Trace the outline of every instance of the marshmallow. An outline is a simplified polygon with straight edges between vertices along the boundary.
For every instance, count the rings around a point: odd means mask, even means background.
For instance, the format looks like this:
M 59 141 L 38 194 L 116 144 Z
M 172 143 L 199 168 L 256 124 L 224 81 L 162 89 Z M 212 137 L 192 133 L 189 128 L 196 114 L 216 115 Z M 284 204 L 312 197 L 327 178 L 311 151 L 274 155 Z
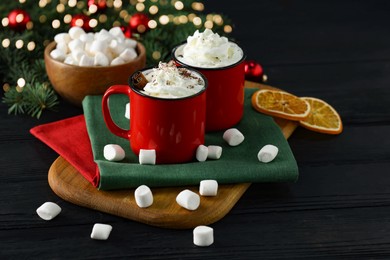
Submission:
M 115 39 L 114 39 L 109 43 L 109 47 L 112 52 L 117 56 L 121 54 L 126 48 L 126 46 L 122 43 Z
M 87 33 L 89 34 L 84 34 L 80 35 L 80 38 L 79 38 L 82 42 L 86 43 L 87 42 L 92 42 L 94 39 L 94 34 L 92 33 Z
M 85 43 L 83 42 L 79 39 L 74 39 L 69 42 L 68 47 L 72 52 L 76 50 L 77 49 L 83 50 L 85 46 Z
M 206 161 L 206 160 L 208 156 L 208 147 L 207 147 L 204 145 L 199 145 L 196 151 L 196 158 L 199 162 L 203 162 Z
M 212 243 L 213 245 L 214 239 L 213 228 L 206 226 L 197 226 L 193 231 L 193 243 L 197 246 L 210 246 Z
M 147 150 L 149 149 L 140 149 L 139 156 L 139 163 L 142 164 L 149 164 L 154 165 L 156 162 L 156 151 L 153 149 Z
M 126 104 L 125 113 L 125 117 L 128 119 L 130 119 L 130 103 L 128 103 Z
M 195 210 L 199 207 L 200 203 L 200 196 L 194 192 L 191 191 L 187 189 L 182 191 L 177 195 L 176 200 L 176 201 L 180 206 L 185 208 L 189 210 Z
M 240 144 L 244 141 L 244 136 L 239 130 L 235 128 L 231 128 L 231 129 L 226 130 L 223 135 L 223 139 L 231 146 L 236 146 Z
M 112 226 L 107 224 L 103 224 L 97 223 L 95 224 L 94 224 L 90 237 L 92 238 L 90 239 L 103 240 L 107 240 L 112 230 Z
M 81 35 L 85 34 L 85 32 L 81 27 L 73 26 L 75 27 L 71 27 L 68 32 L 71 39 L 79 39 Z
M 67 43 L 63 42 L 59 42 L 61 43 L 57 43 L 56 48 L 57 50 L 61 50 L 61 51 L 66 54 L 70 51 L 69 50 Z
M 64 61 L 66 57 L 65 53 L 62 51 L 58 49 L 55 49 L 50 52 L 50 56 L 54 59 L 60 61 Z
M 79 66 L 93 66 L 94 64 L 94 58 L 90 57 L 89 56 L 84 54 L 85 55 L 82 55 L 79 62 Z
M 71 55 L 72 57 L 75 62 L 79 63 L 82 56 L 85 55 L 85 51 L 81 49 L 75 49 L 75 50 L 71 52 Z
M 137 45 L 137 41 L 136 41 L 132 39 L 127 39 L 126 37 L 125 41 L 125 45 L 129 48 L 131 48 L 135 49 Z
M 64 61 L 62 61 L 66 64 L 73 65 L 78 65 L 78 62 L 77 62 L 73 59 L 71 55 L 67 55 Z
M 123 39 L 125 39 L 125 35 L 124 34 L 120 27 L 116 26 L 116 27 L 111 28 L 109 31 L 110 34 L 116 38 Z
M 40 206 L 36 211 L 39 216 L 40 217 L 45 220 L 50 220 L 54 218 L 61 212 L 61 208 L 55 203 L 51 202 L 46 202 Z
M 71 38 L 68 33 L 60 33 L 54 36 L 54 40 L 57 44 L 62 43 L 68 44 L 70 42 Z
M 274 160 L 278 153 L 278 149 L 276 146 L 269 144 L 267 145 L 265 145 L 259 152 L 257 156 L 260 162 L 267 163 L 272 161 L 273 160 Z
M 124 159 L 125 157 L 125 152 L 122 147 L 116 144 L 109 144 L 105 145 L 103 150 L 104 156 L 105 159 L 109 161 L 120 161 Z
M 108 58 L 104 53 L 100 52 L 99 52 L 95 54 L 94 61 L 94 65 L 97 66 L 108 66 L 110 63 Z
M 211 159 L 220 159 L 220 158 L 222 154 L 222 147 L 220 146 L 213 145 L 209 145 L 208 148 L 208 157 L 206 158 Z
M 128 48 L 124 50 L 119 56 L 121 58 L 126 62 L 128 62 L 134 60 L 137 56 L 137 54 L 135 50 L 131 48 L 131 49 Z
M 199 191 L 200 195 L 205 196 L 216 196 L 218 191 L 218 184 L 216 180 L 202 180 L 200 183 Z
M 136 189 L 134 193 L 136 204 L 141 208 L 145 208 L 151 206 L 153 203 L 153 195 L 149 187 L 145 185 L 141 185 Z
M 89 51 L 91 54 L 95 54 L 99 52 L 106 53 L 107 49 L 107 43 L 105 41 L 95 40 L 90 44 Z
M 101 30 L 97 33 L 95 35 L 95 40 L 99 41 L 108 42 L 112 40 L 113 38 L 113 37 L 107 30 L 103 29 Z
M 112 60 L 110 65 L 120 65 L 126 63 L 121 57 L 117 57 Z

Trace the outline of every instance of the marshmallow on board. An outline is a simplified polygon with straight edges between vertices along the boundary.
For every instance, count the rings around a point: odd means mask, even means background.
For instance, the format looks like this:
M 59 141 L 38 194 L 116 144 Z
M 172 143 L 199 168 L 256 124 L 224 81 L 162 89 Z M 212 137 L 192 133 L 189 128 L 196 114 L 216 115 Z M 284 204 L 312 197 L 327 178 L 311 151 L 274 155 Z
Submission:
M 178 194 L 176 198 L 176 201 L 180 206 L 189 210 L 195 210 L 199 207 L 200 203 L 200 199 L 199 195 L 192 191 L 187 189 L 185 189 Z

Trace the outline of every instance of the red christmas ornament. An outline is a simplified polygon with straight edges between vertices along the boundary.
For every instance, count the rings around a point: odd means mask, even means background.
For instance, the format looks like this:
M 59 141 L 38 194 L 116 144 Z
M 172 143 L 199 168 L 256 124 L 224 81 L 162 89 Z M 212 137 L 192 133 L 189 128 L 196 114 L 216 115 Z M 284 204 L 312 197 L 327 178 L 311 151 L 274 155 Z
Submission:
M 122 26 L 120 27 L 126 38 L 131 38 L 132 36 L 132 32 L 129 26 Z
M 93 5 L 95 5 L 97 9 L 97 11 L 103 11 L 107 6 L 106 0 L 88 0 L 87 4 L 89 8 L 90 7 Z
M 90 20 L 91 19 L 87 16 L 83 14 L 77 14 L 72 17 L 71 24 L 70 22 L 71 27 L 73 27 L 77 26 L 83 28 L 85 32 L 91 31 L 91 28 L 89 24 Z
M 129 26 L 132 32 L 137 32 L 141 34 L 146 32 L 146 31 L 150 29 L 148 25 L 148 24 L 150 20 L 148 16 L 146 14 L 142 13 L 136 13 L 131 17 L 129 22 Z
M 261 65 L 255 61 L 254 60 L 244 61 L 245 75 L 245 79 L 257 82 L 262 82 L 263 80 L 263 69 Z
M 26 29 L 27 23 L 31 21 L 31 19 L 29 15 L 26 11 L 19 9 L 15 9 L 8 14 L 8 22 L 9 20 L 8 26 L 12 29 L 16 31 L 22 31 Z

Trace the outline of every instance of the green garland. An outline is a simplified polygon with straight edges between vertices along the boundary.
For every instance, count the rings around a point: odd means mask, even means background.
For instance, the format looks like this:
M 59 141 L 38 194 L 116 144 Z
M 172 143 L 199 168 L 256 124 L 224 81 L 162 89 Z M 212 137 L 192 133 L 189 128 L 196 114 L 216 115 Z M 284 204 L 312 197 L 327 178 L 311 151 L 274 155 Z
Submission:
M 47 43 L 53 40 L 55 35 L 62 32 L 67 32 L 71 26 L 69 22 L 64 22 L 64 16 L 69 15 L 84 14 L 90 18 L 99 21 L 93 31 L 107 30 L 114 26 L 128 26 L 128 21 L 131 15 L 141 12 L 157 22 L 156 28 L 151 29 L 143 34 L 132 33 L 132 37 L 143 43 L 147 51 L 147 66 L 153 66 L 161 60 L 166 62 L 170 57 L 170 52 L 173 47 L 183 41 L 197 29 L 201 30 L 205 29 L 205 20 L 213 25 L 212 30 L 222 35 L 227 34 L 224 30 L 228 25 L 231 29 L 230 20 L 222 15 L 216 14 L 203 14 L 204 5 L 200 1 L 182 0 L 150 0 L 142 1 L 138 0 L 122 1 L 105 0 L 107 7 L 94 13 L 89 12 L 88 0 L 79 1 L 57 0 L 15 0 L 5 5 L 0 5 L 0 17 L 4 26 L 0 26 L 0 77 L 4 91 L 2 102 L 8 105 L 8 114 L 25 114 L 39 118 L 45 109 L 53 110 L 58 106 L 59 102 L 57 94 L 51 86 L 46 73 L 43 57 L 44 48 Z M 3 21 L 8 21 L 7 17 L 10 12 L 17 9 L 25 10 L 31 18 L 30 28 L 20 31 L 13 30 Z M 175 22 L 174 18 L 181 16 L 189 17 L 195 16 L 200 18 L 202 22 L 197 25 L 190 21 L 183 23 Z M 170 22 L 161 25 L 158 18 L 163 15 L 170 17 Z M 153 6 L 157 7 L 158 12 L 151 14 L 148 10 Z M 60 21 L 59 27 L 53 28 L 53 20 Z M 176 2 L 182 2 L 182 8 L 175 7 Z M 23 86 L 17 85 L 22 78 Z M 17 46 L 17 42 L 22 43 L 23 47 Z M 218 17 L 217 21 L 213 21 L 213 17 Z M 116 7 L 115 2 L 122 4 Z

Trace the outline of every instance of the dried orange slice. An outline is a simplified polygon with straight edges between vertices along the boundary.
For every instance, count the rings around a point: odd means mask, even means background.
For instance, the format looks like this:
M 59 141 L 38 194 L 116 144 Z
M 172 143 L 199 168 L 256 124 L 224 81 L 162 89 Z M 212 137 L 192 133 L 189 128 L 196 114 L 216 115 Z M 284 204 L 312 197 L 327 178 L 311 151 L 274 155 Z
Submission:
M 299 122 L 301 126 L 313 131 L 329 134 L 338 134 L 342 132 L 343 128 L 341 117 L 333 107 L 324 101 L 320 99 L 311 97 L 302 97 L 300 98 L 310 103 L 311 109 L 308 117 L 300 121 Z
M 279 90 L 263 89 L 255 92 L 252 96 L 252 105 L 256 110 L 265 114 L 295 121 L 299 121 L 305 118 L 309 115 L 310 109 L 310 105 L 307 101 L 289 93 Z

